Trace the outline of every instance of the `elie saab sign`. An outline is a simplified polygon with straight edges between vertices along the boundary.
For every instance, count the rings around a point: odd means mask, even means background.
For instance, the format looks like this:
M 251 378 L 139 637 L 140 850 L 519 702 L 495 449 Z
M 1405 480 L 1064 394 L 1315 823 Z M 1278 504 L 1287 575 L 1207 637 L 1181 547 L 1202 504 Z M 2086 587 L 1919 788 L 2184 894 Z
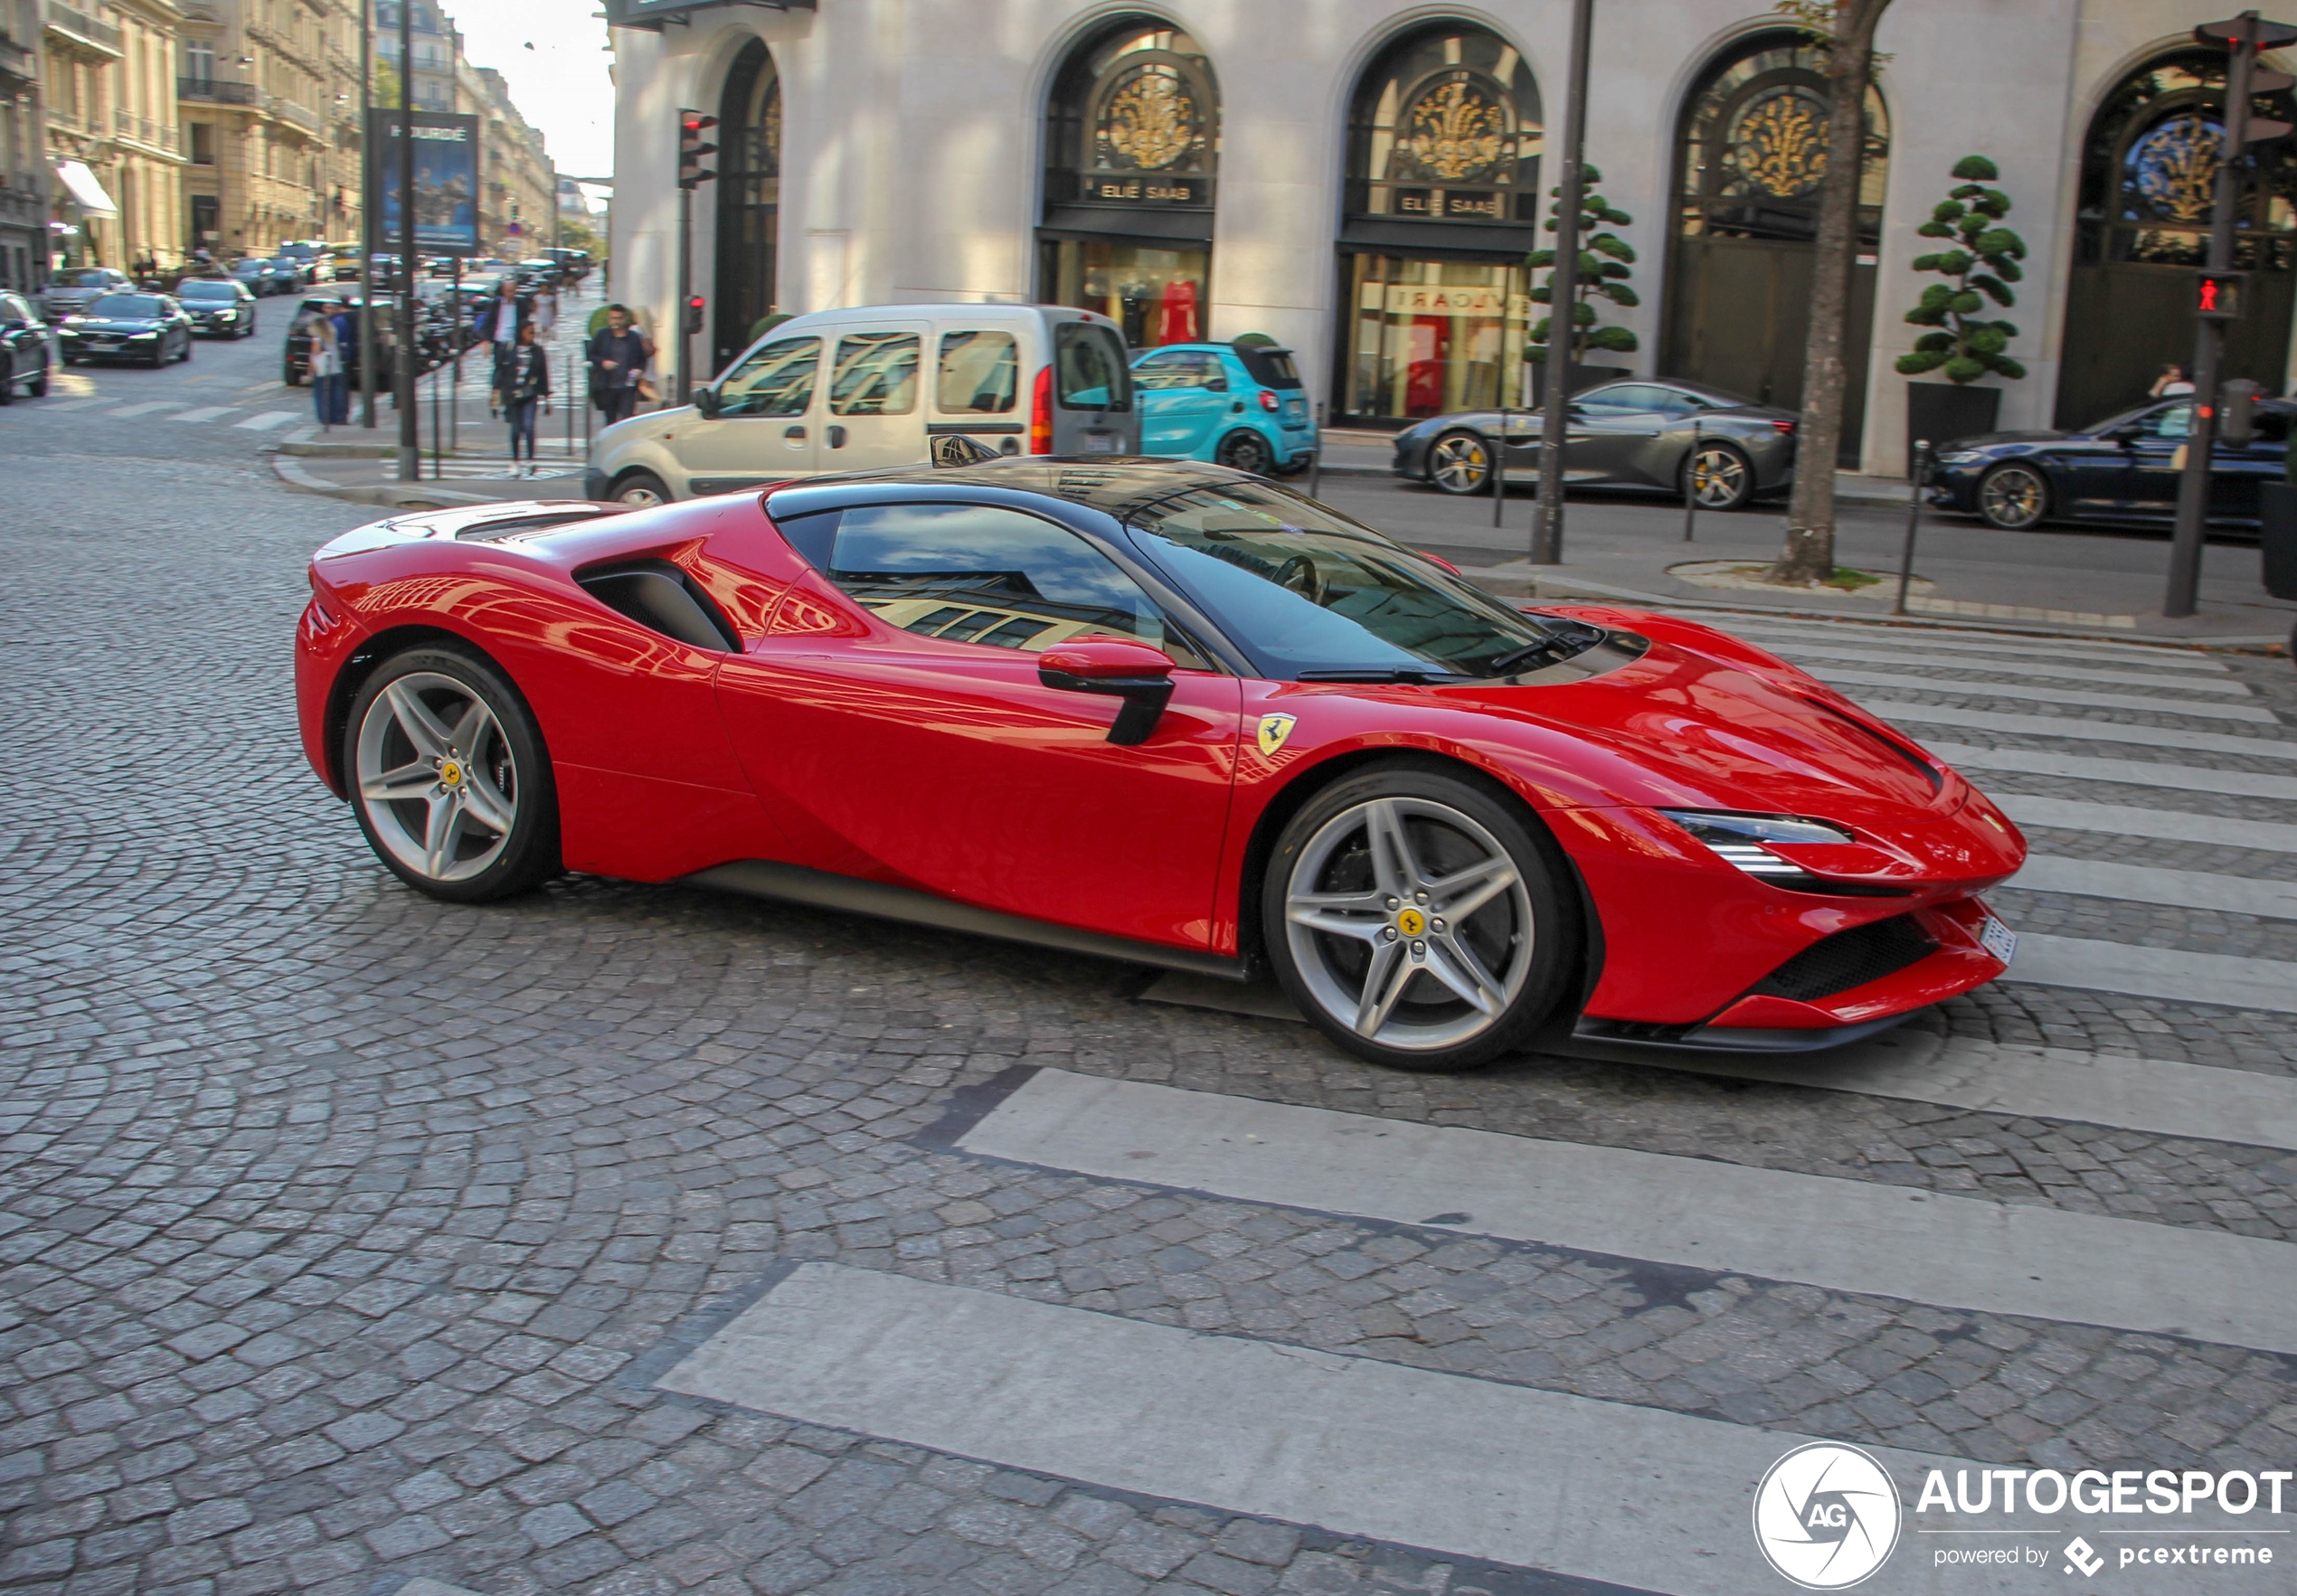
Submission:
M 1209 210 L 1213 205 L 1217 155 L 1218 96 L 1200 58 L 1177 51 L 1150 47 L 1124 50 L 1108 62 L 1084 96 L 1082 164 L 1073 170 L 1053 172 L 1050 200 L 1055 203 L 1127 208 Z

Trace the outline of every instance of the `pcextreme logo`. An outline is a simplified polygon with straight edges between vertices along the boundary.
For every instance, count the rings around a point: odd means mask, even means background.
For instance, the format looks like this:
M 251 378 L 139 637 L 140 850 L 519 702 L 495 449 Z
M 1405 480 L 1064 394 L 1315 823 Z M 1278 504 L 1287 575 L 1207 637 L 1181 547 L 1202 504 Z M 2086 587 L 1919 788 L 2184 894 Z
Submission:
M 1855 1447 L 1817 1441 L 1791 1450 L 1770 1468 L 1756 1489 L 1753 1513 L 1755 1538 L 1766 1560 L 1786 1580 L 1807 1590 L 1835 1591 L 1856 1585 L 1883 1566 L 1899 1539 L 1902 1509 L 1898 1491 L 1889 1474 L 1873 1457 Z

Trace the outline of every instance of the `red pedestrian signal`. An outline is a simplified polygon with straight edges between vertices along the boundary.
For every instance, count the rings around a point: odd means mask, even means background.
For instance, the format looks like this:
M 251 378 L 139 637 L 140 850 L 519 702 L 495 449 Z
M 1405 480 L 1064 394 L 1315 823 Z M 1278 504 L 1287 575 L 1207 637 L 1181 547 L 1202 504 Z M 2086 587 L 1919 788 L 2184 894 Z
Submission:
M 705 304 L 704 297 L 696 294 L 687 299 L 685 310 L 684 329 L 689 335 L 698 334 L 704 329 Z
M 2242 290 L 2244 274 L 2237 271 L 2219 271 L 2205 270 L 2198 274 L 2194 310 L 2197 316 L 2204 320 L 2228 321 L 2239 318 L 2242 314 Z
M 715 179 L 717 173 L 702 165 L 703 158 L 717 154 L 719 146 L 704 141 L 705 133 L 718 125 L 718 118 L 690 109 L 682 109 L 679 114 L 680 130 L 678 187 L 689 190 L 698 187 L 701 183 Z

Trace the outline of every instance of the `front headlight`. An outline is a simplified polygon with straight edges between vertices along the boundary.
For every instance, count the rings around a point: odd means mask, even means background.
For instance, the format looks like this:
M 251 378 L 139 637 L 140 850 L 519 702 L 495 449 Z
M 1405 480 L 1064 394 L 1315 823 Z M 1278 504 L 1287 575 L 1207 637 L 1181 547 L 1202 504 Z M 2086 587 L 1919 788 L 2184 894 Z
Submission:
M 137 341 L 156 338 L 159 335 L 156 332 L 145 332 L 130 335 L 131 341 Z
M 1848 844 L 1856 840 L 1848 830 L 1824 821 L 1791 817 L 1738 813 L 1663 809 L 1657 811 L 1688 833 L 1720 858 L 1745 873 L 1786 886 L 1813 880 L 1802 866 L 1769 851 L 1763 844 Z
M 1977 450 L 1957 450 L 1936 455 L 1934 464 L 1957 466 L 1968 464 L 1980 459 L 1983 456 Z

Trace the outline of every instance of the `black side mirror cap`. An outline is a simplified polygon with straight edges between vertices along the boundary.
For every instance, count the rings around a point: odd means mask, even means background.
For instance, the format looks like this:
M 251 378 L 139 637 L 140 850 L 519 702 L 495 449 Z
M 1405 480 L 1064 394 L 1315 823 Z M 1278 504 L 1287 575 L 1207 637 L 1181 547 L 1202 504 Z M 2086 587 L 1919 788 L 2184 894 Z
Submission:
M 721 406 L 719 394 L 714 388 L 705 386 L 695 390 L 694 396 L 695 408 L 704 419 L 715 419 L 720 413 Z

